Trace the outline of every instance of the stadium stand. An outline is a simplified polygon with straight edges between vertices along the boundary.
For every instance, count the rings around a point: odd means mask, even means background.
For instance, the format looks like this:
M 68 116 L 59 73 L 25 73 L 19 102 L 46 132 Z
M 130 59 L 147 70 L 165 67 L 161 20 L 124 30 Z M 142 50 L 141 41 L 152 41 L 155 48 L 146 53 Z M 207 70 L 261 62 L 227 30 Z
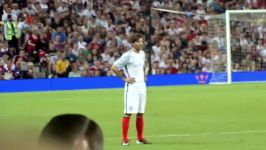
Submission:
M 154 10 L 151 12 L 152 16 L 152 32 L 149 34 L 149 8 L 146 0 L 64 0 L 11 0 L 6 2 L 1 0 L 1 15 L 2 15 L 0 43 L 0 78 L 5 80 L 12 79 L 50 78 L 59 77 L 76 77 L 109 76 L 113 75 L 110 69 L 111 64 L 124 52 L 131 48 L 128 38 L 129 39 L 132 33 L 137 32 L 147 35 L 151 37 L 152 51 L 152 74 L 164 74 L 193 73 L 210 70 L 210 60 L 211 54 L 210 49 L 217 49 L 217 53 L 224 50 L 225 41 L 222 38 L 210 39 L 207 33 L 212 28 L 208 28 L 208 21 L 201 17 L 195 17 L 191 15 L 175 15 Z M 261 33 L 263 27 L 249 25 L 245 30 L 236 30 L 234 36 L 238 36 L 242 39 L 233 44 L 235 47 L 233 52 L 234 62 L 234 71 L 246 70 L 250 71 L 261 70 L 266 70 L 266 55 L 265 32 Z M 153 7 L 177 10 L 188 14 L 192 13 L 205 14 L 211 15 L 224 13 L 226 9 L 266 9 L 266 2 L 263 0 L 233 0 L 231 1 L 223 0 L 153 0 Z M 245 53 L 237 53 L 237 51 L 243 51 L 243 47 L 248 43 L 252 43 Z M 233 26 L 236 29 L 243 25 L 237 21 Z M 210 42 L 214 40 L 218 43 L 215 47 Z M 252 28 L 254 30 L 253 34 L 247 34 Z M 15 36 L 19 39 L 17 41 L 13 40 Z M 261 38 L 254 38 L 257 34 Z

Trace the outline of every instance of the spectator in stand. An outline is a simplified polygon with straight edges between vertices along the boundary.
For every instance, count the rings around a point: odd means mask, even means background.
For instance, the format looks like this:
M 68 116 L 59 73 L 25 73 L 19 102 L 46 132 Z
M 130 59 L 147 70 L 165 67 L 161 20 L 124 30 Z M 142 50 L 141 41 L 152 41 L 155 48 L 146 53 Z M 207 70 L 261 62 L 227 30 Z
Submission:
M 3 69 L 4 67 L 4 73 L 3 78 L 6 80 L 14 79 L 19 78 L 19 71 L 15 64 L 14 64 L 10 58 L 8 59 L 4 62 Z
M 13 10 L 6 4 L 4 4 L 3 9 L 2 21 L 4 22 L 9 21 L 8 16 L 10 15 L 12 19 L 12 20 L 16 21 L 18 17 L 17 13 L 15 11 L 11 11 Z
M 9 47 L 15 47 L 1 49 L 0 59 L 3 59 L 3 54 L 7 54 L 13 62 L 10 64 L 16 64 L 14 61 L 20 50 L 25 50 L 25 56 L 28 60 L 26 64 L 32 64 L 38 70 L 46 71 L 47 77 L 54 77 L 56 74 L 57 51 L 66 55 L 69 63 L 78 62 L 78 66 L 86 66 L 88 63 L 87 69 L 81 68 L 81 76 L 104 75 L 113 75 L 110 72 L 110 65 L 120 56 L 133 46 L 127 41 L 134 32 L 149 33 L 148 11 L 146 1 L 142 0 L 128 1 L 117 1 L 113 0 L 105 1 L 75 1 L 70 2 L 58 0 L 48 1 L 40 1 L 24 0 L 19 3 L 11 1 L 3 4 L 2 21 L 3 26 L 7 26 L 8 16 L 17 22 L 19 44 L 17 49 L 8 38 L 7 33 L 4 29 L 2 33 L 8 42 Z M 152 6 L 173 10 L 177 10 L 186 14 L 175 14 L 152 10 L 152 21 L 151 34 L 146 36 L 151 36 L 153 49 L 152 56 L 153 73 L 157 74 L 172 73 L 188 73 L 198 71 L 211 71 L 213 58 L 212 45 L 216 45 L 217 52 L 219 60 L 224 58 L 225 42 L 223 38 L 225 31 L 218 23 L 213 27 L 208 19 L 209 16 L 223 13 L 227 9 L 264 9 L 266 5 L 265 0 L 234 0 L 230 1 L 220 0 L 202 0 L 194 1 L 168 0 L 164 1 L 154 0 Z M 266 39 L 264 18 L 261 16 L 256 21 L 249 23 L 242 21 L 232 21 L 232 47 L 233 63 L 238 63 L 239 70 L 264 70 L 265 66 L 265 44 Z M 34 38 L 29 40 L 33 33 L 27 32 L 37 30 L 38 43 L 34 43 Z M 98 72 L 92 71 L 95 66 L 95 61 L 99 68 Z M 69 69 L 68 71 L 74 70 L 75 66 L 69 64 Z M 0 35 L 0 43 L 5 43 L 3 38 Z M 8 32 L 12 34 L 12 25 Z M 170 71 L 174 66 L 177 70 Z M 250 15 L 245 18 L 255 18 Z M 24 68 L 30 70 L 30 65 Z M 44 57 L 39 54 L 45 52 Z M 20 70 L 20 65 L 15 67 Z M 201 15 L 193 15 L 196 13 Z
M 0 60 L 0 80 L 4 80 L 4 71 L 5 73 L 4 68 L 4 64 L 2 60 Z
M 20 34 L 18 30 L 17 22 L 11 17 L 13 16 L 9 14 L 7 17 L 7 19 L 4 24 L 4 34 L 5 38 L 8 42 L 8 47 L 14 49 L 15 54 L 18 54 L 19 52 L 19 45 L 18 40 L 20 36 L 19 34 Z
M 55 40 L 57 36 L 58 38 L 59 36 L 59 43 L 64 44 L 66 42 L 67 38 L 65 33 L 63 27 L 59 27 L 61 26 L 57 27 L 56 31 L 52 33 L 52 40 Z
M 70 64 L 72 65 L 71 69 L 72 67 L 72 71 L 70 72 L 68 77 L 81 77 L 81 71 L 79 69 L 78 63 L 77 62 Z
M 27 35 L 26 41 L 28 41 L 26 48 L 27 54 L 28 52 L 29 60 L 30 58 L 33 62 L 37 63 L 35 62 L 39 62 L 38 52 L 37 52 L 40 47 L 41 39 L 40 40 L 40 35 L 38 34 L 36 29 L 33 29 L 29 35 L 28 37 Z
M 64 52 L 61 52 L 59 56 L 58 62 L 57 60 L 55 67 L 56 69 L 56 74 L 58 78 L 63 78 L 68 77 L 69 70 L 69 66 L 70 64 L 68 60 L 67 61 L 66 56 Z

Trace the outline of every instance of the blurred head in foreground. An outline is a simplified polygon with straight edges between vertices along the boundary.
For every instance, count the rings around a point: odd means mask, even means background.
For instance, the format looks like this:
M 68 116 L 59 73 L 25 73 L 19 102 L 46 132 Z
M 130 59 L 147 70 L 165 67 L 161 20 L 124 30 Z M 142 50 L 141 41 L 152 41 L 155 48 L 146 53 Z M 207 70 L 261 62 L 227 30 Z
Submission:
M 83 115 L 75 114 L 62 114 L 64 115 L 59 115 L 52 118 L 46 125 L 43 129 L 40 136 L 39 141 L 41 148 L 45 150 L 99 150 L 103 150 L 103 134 L 101 129 L 97 123 Z

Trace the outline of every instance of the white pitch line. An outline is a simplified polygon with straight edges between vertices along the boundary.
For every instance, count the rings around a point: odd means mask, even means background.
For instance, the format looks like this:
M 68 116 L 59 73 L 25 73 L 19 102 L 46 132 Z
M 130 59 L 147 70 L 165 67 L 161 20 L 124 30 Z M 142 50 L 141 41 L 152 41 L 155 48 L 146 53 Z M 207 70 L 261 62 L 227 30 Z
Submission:
M 266 130 L 246 130 L 242 131 L 233 131 L 217 132 L 211 132 L 201 133 L 185 134 L 170 134 L 162 135 L 146 136 L 147 137 L 152 138 L 156 138 L 173 137 L 188 137 L 199 136 L 203 136 L 220 135 L 225 135 L 242 134 L 252 134 L 257 133 L 261 134 L 266 133 Z M 113 137 L 111 138 L 106 138 L 106 140 L 122 139 L 119 137 Z M 131 138 L 136 138 L 134 137 L 128 137 Z

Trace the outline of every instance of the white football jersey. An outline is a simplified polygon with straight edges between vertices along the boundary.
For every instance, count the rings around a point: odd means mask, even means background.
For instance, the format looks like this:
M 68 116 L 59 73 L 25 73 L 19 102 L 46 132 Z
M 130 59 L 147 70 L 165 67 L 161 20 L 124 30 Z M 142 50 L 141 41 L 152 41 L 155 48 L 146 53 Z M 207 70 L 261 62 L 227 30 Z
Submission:
M 139 53 L 134 52 L 132 49 L 122 55 L 119 59 L 114 62 L 114 65 L 123 70 L 127 78 L 128 77 L 135 78 L 137 84 L 138 83 L 145 83 L 145 77 L 144 79 L 145 74 L 144 70 L 145 64 L 145 52 L 142 50 L 139 51 Z

